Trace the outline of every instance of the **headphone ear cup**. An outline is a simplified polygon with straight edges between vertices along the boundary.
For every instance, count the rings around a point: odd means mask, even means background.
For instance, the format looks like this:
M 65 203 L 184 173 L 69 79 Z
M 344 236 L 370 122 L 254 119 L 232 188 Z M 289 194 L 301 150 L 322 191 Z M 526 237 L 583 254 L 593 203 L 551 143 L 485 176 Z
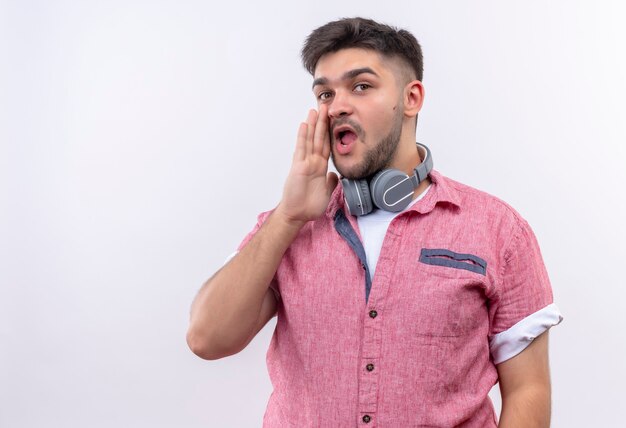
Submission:
M 408 176 L 404 172 L 394 169 L 385 169 L 376 174 L 371 181 L 371 187 L 372 199 L 375 206 L 386 211 L 393 212 L 397 212 L 401 211 L 407 207 L 411 201 L 414 190 L 413 184 Z
M 341 181 L 344 193 L 344 199 L 347 207 L 350 214 L 358 216 L 369 214 L 373 209 L 369 186 L 367 180 L 351 180 L 343 178 Z
M 377 173 L 373 176 L 370 182 L 371 186 L 371 196 L 374 206 L 382 210 L 381 204 L 382 196 L 382 189 L 384 189 L 380 184 L 380 178 L 387 173 L 390 169 L 383 169 Z

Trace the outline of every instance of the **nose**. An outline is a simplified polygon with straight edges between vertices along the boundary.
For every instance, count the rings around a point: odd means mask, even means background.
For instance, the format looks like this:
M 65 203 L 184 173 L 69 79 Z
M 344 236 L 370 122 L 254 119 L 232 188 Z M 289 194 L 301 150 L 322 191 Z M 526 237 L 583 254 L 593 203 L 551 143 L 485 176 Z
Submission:
M 350 102 L 349 95 L 342 91 L 337 91 L 334 95 L 331 102 L 328 107 L 328 113 L 329 117 L 335 119 L 352 114 L 353 110 L 353 106 Z

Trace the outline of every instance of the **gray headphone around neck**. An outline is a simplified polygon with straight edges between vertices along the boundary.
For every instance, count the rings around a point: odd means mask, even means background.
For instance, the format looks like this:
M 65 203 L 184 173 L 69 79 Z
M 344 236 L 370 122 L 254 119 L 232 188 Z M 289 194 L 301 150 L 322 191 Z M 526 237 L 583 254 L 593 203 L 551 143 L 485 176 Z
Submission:
M 427 177 L 433 167 L 432 155 L 428 147 L 416 142 L 418 150 L 423 148 L 422 162 L 414 168 L 414 173 L 411 177 L 398 169 L 384 169 L 375 174 L 369 182 L 365 179 L 354 180 L 343 178 L 341 180 L 344 193 L 344 200 L 350 215 L 361 216 L 366 215 L 373 211 L 374 207 L 391 212 L 400 212 L 410 204 L 414 191 Z

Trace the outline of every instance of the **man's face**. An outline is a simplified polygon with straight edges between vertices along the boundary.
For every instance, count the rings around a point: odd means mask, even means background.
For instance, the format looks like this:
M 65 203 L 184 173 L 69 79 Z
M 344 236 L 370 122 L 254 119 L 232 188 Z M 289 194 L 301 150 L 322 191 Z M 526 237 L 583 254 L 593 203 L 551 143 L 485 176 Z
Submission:
M 315 70 L 313 90 L 319 104 L 327 103 L 330 126 L 331 157 L 336 169 L 344 178 L 359 179 L 368 177 L 391 164 L 402 133 L 403 115 L 402 91 L 398 81 L 397 65 L 389 63 L 393 60 L 385 61 L 377 52 L 356 48 L 349 48 L 322 56 L 318 62 Z

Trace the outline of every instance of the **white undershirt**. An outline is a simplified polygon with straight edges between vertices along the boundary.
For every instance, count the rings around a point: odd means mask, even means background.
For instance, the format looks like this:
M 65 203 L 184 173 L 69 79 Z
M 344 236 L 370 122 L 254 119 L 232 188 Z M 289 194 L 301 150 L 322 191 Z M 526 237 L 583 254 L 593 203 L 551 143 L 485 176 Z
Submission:
M 385 236 L 390 222 L 398 215 L 407 210 L 426 195 L 432 184 L 428 184 L 430 185 L 406 207 L 403 211 L 397 212 L 389 212 L 384 210 L 378 209 L 365 216 L 358 216 L 357 219 L 359 230 L 361 234 L 362 242 L 365 251 L 367 263 L 371 274 L 371 279 L 373 279 L 377 263 Z

